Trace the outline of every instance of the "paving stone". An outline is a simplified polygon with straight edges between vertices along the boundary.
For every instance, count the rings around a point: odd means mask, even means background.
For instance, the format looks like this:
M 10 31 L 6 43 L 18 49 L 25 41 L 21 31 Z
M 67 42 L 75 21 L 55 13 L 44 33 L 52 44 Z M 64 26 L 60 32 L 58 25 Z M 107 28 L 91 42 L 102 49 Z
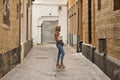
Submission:
M 29 53 L 25 59 L 24 62 L 18 65 L 12 70 L 2 78 L 0 80 L 110 80 L 97 66 L 92 63 L 87 59 L 80 53 L 76 53 L 76 52 L 73 48 L 68 45 L 67 44 L 64 48 L 65 50 L 65 54 L 64 63 L 66 67 L 64 70 L 58 70 L 55 68 L 57 52 L 57 49 L 55 44 L 48 44 L 44 45 L 34 46 L 32 50 Z

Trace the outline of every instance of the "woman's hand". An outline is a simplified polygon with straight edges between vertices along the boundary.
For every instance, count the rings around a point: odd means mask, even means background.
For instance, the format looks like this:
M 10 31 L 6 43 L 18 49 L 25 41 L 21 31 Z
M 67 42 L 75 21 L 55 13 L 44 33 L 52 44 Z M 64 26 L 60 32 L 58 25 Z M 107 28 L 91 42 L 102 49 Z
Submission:
M 62 42 L 62 47 L 64 44 L 64 42 Z

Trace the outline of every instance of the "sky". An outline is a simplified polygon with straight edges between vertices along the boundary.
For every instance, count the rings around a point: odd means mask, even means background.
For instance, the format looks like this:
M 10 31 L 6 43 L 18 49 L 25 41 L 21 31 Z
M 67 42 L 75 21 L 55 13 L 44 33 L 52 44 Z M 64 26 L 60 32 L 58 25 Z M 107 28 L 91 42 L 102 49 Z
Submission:
M 44 3 L 55 3 L 55 4 L 59 3 L 66 4 L 67 2 L 67 0 L 35 0 L 35 2 Z

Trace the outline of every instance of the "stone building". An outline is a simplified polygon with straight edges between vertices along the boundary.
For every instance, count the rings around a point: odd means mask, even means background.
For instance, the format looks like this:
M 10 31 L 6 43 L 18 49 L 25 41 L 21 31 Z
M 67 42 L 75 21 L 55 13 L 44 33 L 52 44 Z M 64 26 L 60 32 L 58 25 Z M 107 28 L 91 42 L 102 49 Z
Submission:
M 78 38 L 76 37 L 80 37 L 76 34 L 78 34 L 78 2 L 74 0 L 69 0 L 68 3 L 68 43 L 75 48 L 78 48 L 76 47 L 78 43 L 76 42 L 78 42 Z
M 85 56 L 94 63 L 104 72 L 113 80 L 120 80 L 120 34 L 120 1 L 118 0 L 68 0 L 68 39 L 69 44 L 77 46 L 78 48 L 77 50 L 79 51 L 81 47 L 81 49 L 84 56 Z M 73 37 L 76 36 L 76 39 Z M 77 31 L 73 30 L 76 29 Z M 74 41 L 75 39 L 76 43 Z M 79 17 L 76 17 L 77 16 Z
M 4 75 L 13 68 L 19 63 L 22 61 L 23 61 L 24 57 L 32 47 L 32 41 L 31 28 L 32 6 L 32 1 L 30 0 L 0 0 L 0 77 L 2 77 Z
M 33 41 L 35 45 L 38 44 L 50 43 L 54 43 L 55 42 L 54 37 L 55 26 L 58 25 L 62 26 L 61 27 L 61 35 L 63 36 L 63 40 L 66 44 L 67 42 L 67 0 L 35 0 L 35 2 L 33 4 L 33 14 L 32 12 L 33 16 L 32 25 L 32 29 L 33 35 L 32 33 L 33 39 Z
M 23 61 L 25 57 L 32 47 L 33 46 L 32 33 L 32 1 L 35 1 L 33 0 L 20 0 L 21 4 L 20 3 L 21 8 L 20 6 L 21 10 L 20 15 L 21 16 L 20 19 L 20 37 L 21 51 L 21 63 Z

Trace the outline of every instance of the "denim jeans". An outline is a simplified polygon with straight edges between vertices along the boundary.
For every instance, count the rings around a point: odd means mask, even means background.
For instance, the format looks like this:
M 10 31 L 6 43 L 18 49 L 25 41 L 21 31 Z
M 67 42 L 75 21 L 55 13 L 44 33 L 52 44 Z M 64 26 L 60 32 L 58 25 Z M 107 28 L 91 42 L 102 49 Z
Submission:
M 63 61 L 65 53 L 63 47 L 63 45 L 59 43 L 56 43 L 56 45 L 58 49 L 57 61 L 58 63 L 60 59 L 61 61 L 62 64 L 63 62 Z

